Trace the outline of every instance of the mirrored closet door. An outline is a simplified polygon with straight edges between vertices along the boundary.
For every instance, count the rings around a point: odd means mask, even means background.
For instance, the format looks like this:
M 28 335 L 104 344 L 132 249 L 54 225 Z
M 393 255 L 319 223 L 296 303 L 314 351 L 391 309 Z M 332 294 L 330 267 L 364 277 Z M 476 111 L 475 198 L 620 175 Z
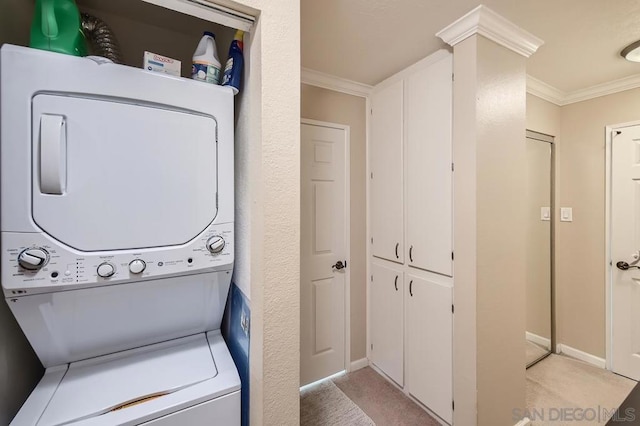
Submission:
M 526 205 L 527 209 L 526 220 L 526 333 L 525 337 L 526 351 L 526 368 L 530 367 L 550 354 L 553 347 L 553 324 L 552 259 L 553 209 L 552 185 L 553 179 L 553 137 L 532 131 L 527 131 L 526 146 Z

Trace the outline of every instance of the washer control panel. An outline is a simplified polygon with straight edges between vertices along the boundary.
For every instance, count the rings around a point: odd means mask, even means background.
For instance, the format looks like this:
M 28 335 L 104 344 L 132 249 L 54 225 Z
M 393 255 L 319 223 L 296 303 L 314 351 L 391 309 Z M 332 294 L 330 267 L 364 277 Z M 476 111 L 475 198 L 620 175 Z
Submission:
M 15 296 L 60 290 L 157 278 L 201 271 L 206 272 L 232 268 L 234 258 L 233 235 L 233 223 L 212 225 L 195 239 L 182 246 L 129 250 L 90 252 L 82 252 L 66 247 L 42 233 L 2 233 L 2 285 L 6 296 Z

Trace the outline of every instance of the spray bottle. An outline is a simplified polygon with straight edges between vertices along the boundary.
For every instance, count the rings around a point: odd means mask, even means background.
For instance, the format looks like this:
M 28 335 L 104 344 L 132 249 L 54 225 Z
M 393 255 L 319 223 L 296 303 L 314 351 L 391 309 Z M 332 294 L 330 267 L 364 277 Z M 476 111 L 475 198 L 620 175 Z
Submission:
M 228 59 L 225 66 L 222 84 L 224 86 L 230 86 L 232 89 L 235 96 L 238 92 L 239 93 L 242 75 L 244 61 L 243 56 L 243 36 L 244 32 L 240 30 L 237 30 L 229 49 Z

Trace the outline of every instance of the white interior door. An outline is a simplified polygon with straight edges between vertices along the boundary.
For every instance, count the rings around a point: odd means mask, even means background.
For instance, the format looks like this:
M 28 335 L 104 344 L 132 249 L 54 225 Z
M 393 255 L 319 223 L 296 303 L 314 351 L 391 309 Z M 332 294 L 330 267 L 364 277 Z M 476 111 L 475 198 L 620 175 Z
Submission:
M 611 293 L 612 301 L 612 364 L 612 371 L 640 381 L 640 308 L 640 269 L 636 268 L 640 265 L 640 194 L 640 125 L 623 129 L 612 140 L 611 211 L 611 229 L 612 285 Z M 619 262 L 626 262 L 630 267 L 626 270 L 617 267 Z
M 347 130 L 319 125 L 303 123 L 301 127 L 301 327 L 300 350 L 301 386 L 329 376 L 345 369 L 345 302 L 347 279 L 347 222 L 348 218 L 347 203 L 347 167 L 348 137 Z M 336 266 L 337 262 L 342 262 L 343 267 Z

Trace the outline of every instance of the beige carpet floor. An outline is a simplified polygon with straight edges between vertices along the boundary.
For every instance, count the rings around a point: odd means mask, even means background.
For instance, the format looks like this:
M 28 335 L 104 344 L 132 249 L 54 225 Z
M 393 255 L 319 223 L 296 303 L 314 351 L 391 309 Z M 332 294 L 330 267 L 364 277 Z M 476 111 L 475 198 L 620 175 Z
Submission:
M 330 380 L 328 380 L 301 391 L 300 400 L 300 424 L 303 426 L 341 426 L 345 425 L 364 426 L 375 426 L 374 422 Z
M 633 388 L 636 382 L 608 371 L 568 357 L 553 354 L 526 371 L 527 405 L 528 413 L 533 425 L 604 425 L 608 420 L 607 414 L 618 408 Z
M 334 383 L 374 421 L 376 425 L 383 426 L 391 425 L 396 426 L 435 426 L 440 424 L 420 407 L 371 368 L 367 367 L 334 379 Z

